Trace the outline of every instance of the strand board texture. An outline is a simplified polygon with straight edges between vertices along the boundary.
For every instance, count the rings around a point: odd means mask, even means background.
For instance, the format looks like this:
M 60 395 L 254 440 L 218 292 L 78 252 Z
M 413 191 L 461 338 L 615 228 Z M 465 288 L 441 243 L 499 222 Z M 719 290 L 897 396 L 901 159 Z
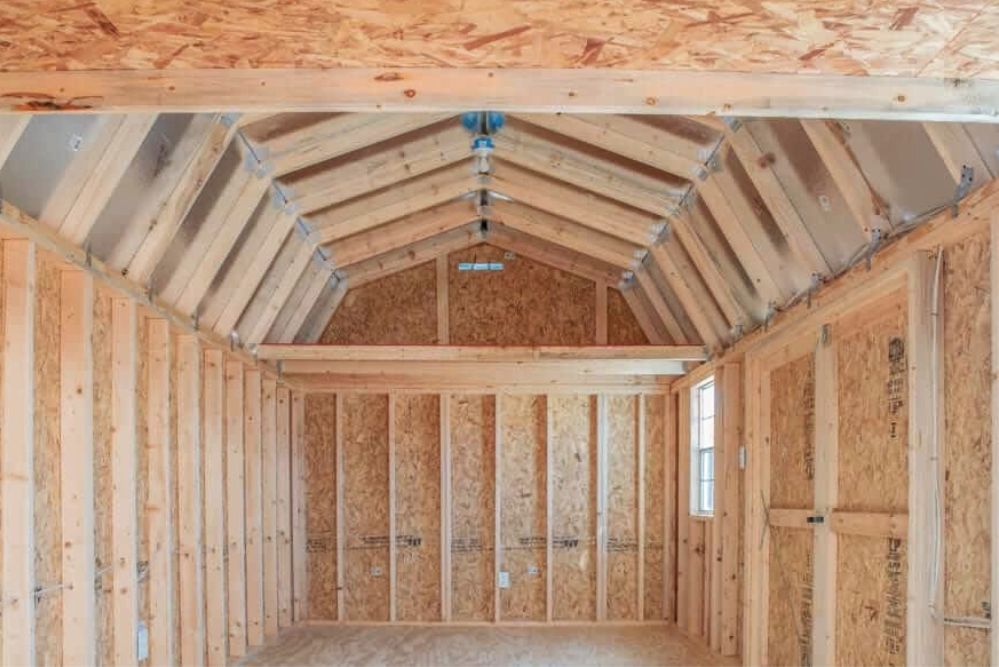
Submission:
M 308 481 L 310 606 L 313 620 L 337 620 L 389 622 L 391 602 L 389 536 L 394 535 L 396 622 L 439 622 L 444 616 L 442 602 L 450 597 L 452 623 L 493 622 L 499 594 L 499 622 L 597 621 L 598 396 L 503 394 L 497 395 L 353 394 L 313 394 L 306 400 L 306 473 Z M 667 571 L 667 554 L 675 553 L 665 514 L 675 506 L 675 466 L 667 463 L 667 403 L 662 396 L 607 396 L 607 563 L 607 620 L 640 621 L 640 600 L 645 620 L 662 620 L 667 614 L 667 584 L 676 576 Z M 441 514 L 441 412 L 449 417 L 450 447 L 450 535 L 451 596 L 441 594 Z M 345 567 L 345 609 L 335 609 L 335 571 Z M 338 420 L 342 431 L 343 479 L 337 479 L 333 457 Z M 645 469 L 640 468 L 640 401 L 644 401 Z M 342 484 L 344 526 L 336 526 L 336 484 Z M 346 545 L 344 564 L 337 563 L 334 545 L 338 532 Z M 394 492 L 389 492 L 389 437 L 393 438 Z M 639 491 L 644 489 L 644 542 L 640 541 Z M 551 535 L 551 592 L 548 588 L 548 531 Z M 343 414 L 336 414 L 336 398 L 343 400 Z M 449 400 L 448 410 L 441 411 L 439 400 Z M 392 435 L 387 421 L 394 412 Z M 494 570 L 499 543 L 499 571 Z

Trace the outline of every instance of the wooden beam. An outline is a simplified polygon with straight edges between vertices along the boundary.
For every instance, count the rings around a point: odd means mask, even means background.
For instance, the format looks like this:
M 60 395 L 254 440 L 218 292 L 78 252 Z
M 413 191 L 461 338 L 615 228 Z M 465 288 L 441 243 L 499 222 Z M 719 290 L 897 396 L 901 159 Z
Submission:
M 334 239 L 329 228 L 317 231 L 318 243 L 325 244 L 335 241 L 329 248 L 331 259 L 337 268 L 342 268 L 463 226 L 478 217 L 469 201 L 456 201 L 414 213 L 390 222 L 376 229 L 371 229 L 347 238 Z
M 260 370 L 248 367 L 245 372 L 244 403 L 245 479 L 246 597 L 246 624 L 248 645 L 254 647 L 264 645 L 264 542 L 263 519 L 265 507 L 263 503 L 263 478 L 266 473 L 263 467 L 262 444 L 262 391 Z
M 999 448 L 991 447 L 990 527 L 990 599 L 991 610 L 999 609 L 999 473 Z M 999 433 L 999 318 L 992 315 L 990 331 L 991 339 L 991 410 L 990 421 L 991 433 Z M 989 219 L 990 243 L 990 314 L 999 313 L 999 211 L 993 208 Z M 999 632 L 992 628 L 989 633 L 990 659 L 993 664 L 999 664 Z
M 502 448 L 503 444 L 502 429 L 502 406 L 501 395 L 497 393 L 494 397 L 494 478 L 493 482 L 494 490 L 493 498 L 494 512 L 493 551 L 493 622 L 500 623 L 502 604 L 499 578 L 503 563 L 502 514 Z
M 276 473 L 276 506 L 277 516 L 276 523 L 278 614 L 278 625 L 281 629 L 292 626 L 292 580 L 293 574 L 291 534 L 291 420 L 290 391 L 285 385 L 278 385 L 276 392 L 276 444 L 277 450 Z
M 498 382 L 526 381 L 530 378 L 538 382 L 582 381 L 588 378 L 624 376 L 634 378 L 646 376 L 678 376 L 686 374 L 686 362 L 674 360 L 619 359 L 602 359 L 598 360 L 546 360 L 526 362 L 492 361 L 468 361 L 436 362 L 403 360 L 387 361 L 344 361 L 288 360 L 281 362 L 283 372 L 292 375 L 350 374 L 359 376 L 424 375 L 444 380 L 459 380 L 466 375 L 485 377 Z
M 791 200 L 784 185 L 780 182 L 767 157 L 745 125 L 741 123 L 735 128 L 725 125 L 726 139 L 739 160 L 777 225 L 781 230 L 791 249 L 811 272 L 826 276 L 832 271 L 830 266 Z
M 920 660 L 930 664 L 942 664 L 944 660 L 944 619 L 933 611 L 944 609 L 943 587 L 935 585 L 935 554 L 932 536 L 938 528 L 932 496 L 927 490 L 938 484 L 940 443 L 936 442 L 935 415 L 938 397 L 933 377 L 935 352 L 932 331 L 938 330 L 933 321 L 938 305 L 939 295 L 934 288 L 935 263 L 929 253 L 917 253 L 911 261 L 908 279 L 908 327 L 909 395 L 909 483 L 908 487 L 909 539 L 907 547 L 907 591 L 906 620 L 907 654 L 920 656 Z
M 922 127 L 951 177 L 956 188 L 961 182 L 963 167 L 967 166 L 973 169 L 973 186 L 977 187 L 994 177 L 967 130 L 961 123 L 923 123 Z
M 72 243 L 82 246 L 150 131 L 158 116 L 153 113 L 141 114 L 130 114 L 124 117 L 114 132 L 96 164 L 86 174 L 82 184 L 72 184 L 78 187 L 78 195 L 59 226 L 59 233 Z
M 225 494 L 223 458 L 224 454 L 225 404 L 224 358 L 221 349 L 205 349 L 204 354 L 203 379 L 203 420 L 204 510 L 205 592 L 207 648 L 207 661 L 209 665 L 225 665 L 227 661 L 226 640 L 228 630 L 226 624 L 225 571 L 225 543 L 224 522 Z
M 150 663 L 154 665 L 168 665 L 174 662 L 174 634 L 176 619 L 174 600 L 176 573 L 174 567 L 174 515 L 173 447 L 171 427 L 171 404 L 172 342 L 169 322 L 160 318 L 145 318 L 147 335 L 146 434 L 148 481 L 147 502 L 145 516 L 149 547 L 148 580 L 147 591 L 149 606 L 148 630 Z
M 607 498 L 608 494 L 607 483 L 608 445 L 609 429 L 607 413 L 607 396 L 601 393 L 595 397 L 597 413 L 596 422 L 596 498 L 595 502 L 596 516 L 596 618 L 598 622 L 605 621 L 607 616 L 608 591 L 607 564 Z
M 112 509 L 114 521 L 112 540 L 113 581 L 114 593 L 112 605 L 114 631 L 113 654 L 116 664 L 133 664 L 137 662 L 136 653 L 139 611 L 138 606 L 138 526 L 136 489 L 138 456 L 137 371 L 137 315 L 135 302 L 128 298 L 116 297 L 112 299 L 111 419 L 112 483 L 113 492 Z
M 577 149 L 571 145 L 549 140 L 539 133 L 529 131 L 531 126 L 519 123 L 513 116 L 507 125 L 494 138 L 497 154 L 505 161 L 551 177 L 656 215 L 662 216 L 677 206 L 687 190 L 687 183 L 679 179 L 657 178 L 606 159 L 601 159 L 597 154 Z
M 651 344 L 657 345 L 666 343 L 666 334 L 661 330 L 662 324 L 656 321 L 656 317 L 644 295 L 644 290 L 639 289 L 636 285 L 629 283 L 621 288 L 621 294 L 646 337 Z
M 293 343 L 323 291 L 329 287 L 331 282 L 337 282 L 331 269 L 325 264 L 317 268 L 316 272 L 312 275 L 303 274 L 302 280 L 307 278 L 310 282 L 295 309 L 284 322 L 276 322 L 272 329 L 274 339 L 281 343 Z
M 398 533 L 397 524 L 398 518 L 396 476 L 396 450 L 395 395 L 392 391 L 387 394 L 387 446 L 388 452 L 387 471 L 388 487 L 387 491 L 388 515 L 388 541 L 389 561 L 388 584 L 389 622 L 397 622 L 398 568 Z
M 635 277 L 639 288 L 644 293 L 654 312 L 669 334 L 673 342 L 679 344 L 684 344 L 688 342 L 681 326 L 669 305 L 663 297 L 648 271 L 644 268 L 636 272 Z M 718 342 L 713 339 L 709 331 L 708 335 L 701 335 L 702 339 L 712 347 Z
M 832 327 L 815 337 L 818 341 L 814 357 L 814 389 L 815 411 L 814 445 L 815 459 L 815 511 L 831 518 L 828 522 L 814 526 L 813 611 L 812 647 L 814 664 L 836 664 L 836 582 L 838 539 L 832 517 L 838 504 L 838 467 L 839 463 L 838 448 L 839 418 L 838 395 L 837 343 L 831 339 Z
M 552 623 L 554 619 L 554 586 L 553 567 L 554 563 L 553 548 L 554 541 L 553 536 L 554 493 L 552 445 L 553 437 L 553 422 L 551 400 L 551 395 L 546 394 L 544 398 L 545 406 L 545 576 L 546 580 L 545 585 L 546 598 L 545 603 L 545 619 L 547 623 Z
M 0 469 L 4 472 L 0 482 L 0 536 L 2 540 L 2 588 L 3 592 L 2 663 L 6 665 L 30 665 L 36 662 L 35 634 L 34 497 L 34 430 L 35 390 L 34 353 L 36 294 L 36 248 L 34 242 L 18 239 L 3 240 L 3 340 L 4 362 L 0 371 L 3 386 L 0 394 Z
M 335 397 L 335 465 L 336 521 L 336 560 L 337 564 L 346 563 L 345 520 L 345 490 L 344 427 L 344 393 L 337 393 Z M 346 604 L 345 568 L 337 566 L 336 571 L 336 590 L 337 620 L 342 622 L 347 619 Z
M 740 589 L 739 570 L 741 558 L 739 548 L 740 510 L 740 492 L 739 451 L 742 445 L 742 430 L 743 404 L 742 399 L 743 379 L 740 364 L 725 364 L 720 380 L 722 413 L 720 420 L 723 444 L 722 456 L 716 460 L 722 481 L 721 512 L 714 519 L 719 526 L 715 533 L 715 547 L 721 554 L 719 573 L 720 604 L 717 613 L 720 625 L 719 646 L 721 654 L 728 656 L 738 655 L 738 618 Z
M 844 143 L 834 132 L 826 120 L 802 120 L 801 125 L 807 135 L 843 197 L 850 211 L 853 221 L 866 238 L 870 237 L 872 228 L 880 228 L 887 230 L 888 222 L 884 217 L 863 174 Z
M 246 343 L 251 347 L 257 345 L 264 340 L 306 266 L 313 258 L 315 251 L 307 241 L 301 240 L 291 262 L 276 283 L 273 292 L 267 297 L 262 310 L 253 323 L 246 338 Z
M 637 480 L 637 497 L 636 501 L 637 521 L 637 618 L 640 622 L 646 619 L 645 605 L 645 591 L 646 581 L 645 558 L 646 523 L 646 465 L 647 457 L 646 406 L 644 397 L 639 396 L 635 398 L 637 403 L 636 428 L 637 452 L 635 472 Z
M 276 176 L 281 176 L 410 132 L 432 125 L 445 119 L 452 114 L 438 112 L 422 114 L 399 114 L 361 113 L 338 115 L 264 142 L 258 143 L 256 153 L 263 156 L 268 165 L 272 167 Z
M 19 115 L 8 115 L 0 117 L 0 169 L 5 164 L 9 156 L 26 129 L 32 117 L 29 113 Z
M 62 658 L 66 664 L 96 664 L 95 586 L 94 474 L 93 344 L 92 340 L 94 292 L 92 277 L 81 270 L 68 269 L 61 272 L 60 319 L 60 394 L 59 423 L 61 448 L 60 463 L 62 539 L 62 581 L 65 586 L 62 592 Z
M 336 67 L 301 69 L 208 69 L 178 68 L 142 70 L 41 71 L 5 72 L 0 77 L 0 108 L 8 111 L 197 112 L 236 109 L 247 111 L 473 111 L 485 108 L 502 111 L 653 114 L 918 120 L 989 122 L 999 113 L 999 83 L 987 80 L 962 80 L 958 87 L 949 79 L 927 77 L 815 75 L 756 73 L 584 68 L 548 69 L 440 67 L 386 68 Z
M 497 158 L 495 171 L 490 182 L 490 188 L 530 207 L 572 220 L 582 225 L 627 241 L 639 247 L 643 247 L 654 241 L 665 226 L 663 219 L 664 210 L 657 216 L 623 206 L 613 201 L 575 187 L 564 185 L 501 160 Z
M 637 267 L 645 251 L 639 247 L 615 237 L 575 223 L 566 219 L 516 203 L 498 202 L 494 207 L 494 218 L 501 223 L 525 233 L 565 247 L 603 262 L 629 270 Z
M 225 363 L 225 478 L 227 550 L 227 611 L 229 655 L 235 657 L 245 656 L 247 647 L 247 600 L 246 525 L 249 521 L 245 496 L 246 488 L 246 456 L 244 434 L 246 400 L 244 395 L 245 381 L 243 363 L 234 359 L 227 359 Z
M 332 206 L 360 196 L 436 170 L 462 160 L 471 160 L 470 134 L 456 123 L 430 135 L 405 139 L 361 150 L 354 159 L 337 163 L 318 172 L 287 180 L 287 187 L 291 192 L 291 199 L 305 214 Z M 471 176 L 470 166 L 466 175 Z
M 608 342 L 608 285 L 595 284 L 595 321 L 594 344 L 606 346 Z
M 437 339 L 437 345 L 449 345 L 449 271 L 448 254 L 443 254 L 436 257 L 435 274 L 436 281 Z
M 668 247 L 660 246 L 653 246 L 650 250 L 651 258 L 671 287 L 676 294 L 682 308 L 692 323 L 698 334 L 707 346 L 712 349 L 719 349 L 724 340 L 709 316 L 707 308 L 710 304 L 701 296 L 696 293 L 688 281 L 689 274 L 685 275 L 680 272 Z
M 702 167 L 703 159 L 664 149 L 662 145 L 655 145 L 657 136 L 661 138 L 668 133 L 657 132 L 653 127 L 613 116 L 593 116 L 534 114 L 518 114 L 518 117 L 532 124 L 617 154 L 687 180 L 693 179 Z
M 238 322 L 289 235 L 298 218 L 295 208 L 284 207 L 268 209 L 254 230 L 236 252 L 235 258 L 225 276 L 217 286 L 216 295 L 205 309 L 205 320 L 210 323 L 215 333 L 221 336 L 226 336 L 235 329 Z
M 572 378 L 530 375 L 521 374 L 514 376 L 484 379 L 475 377 L 447 377 L 436 375 L 390 374 L 373 376 L 348 373 L 337 374 L 285 375 L 303 391 L 326 393 L 348 392 L 359 393 L 386 393 L 390 391 L 400 394 L 428 394 L 445 393 L 489 395 L 499 392 L 527 394 L 592 394 L 597 393 L 630 395 L 645 394 L 663 394 L 669 390 L 670 382 L 668 377 L 658 376 L 591 376 L 580 378 Z
M 177 403 L 178 535 L 179 560 L 178 587 L 180 594 L 179 622 L 184 631 L 180 633 L 181 665 L 203 664 L 206 650 L 204 567 L 202 534 L 203 524 L 203 511 L 201 481 L 201 349 L 197 338 L 189 335 L 180 335 L 177 342 L 178 356 Z
M 587 361 L 610 362 L 614 360 L 671 361 L 705 361 L 708 357 L 703 347 L 694 345 L 572 346 L 472 346 L 414 345 L 282 345 L 264 344 L 257 348 L 258 358 L 288 361 L 330 361 L 441 362 L 500 362 L 525 363 L 559 361 Z
M 269 640 L 277 637 L 279 631 L 278 558 L 278 448 L 277 435 L 276 382 L 267 376 L 262 382 L 261 433 L 262 443 L 263 570 L 264 598 L 264 637 Z
M 474 175 L 468 164 L 458 163 L 397 184 L 393 187 L 362 196 L 334 207 L 318 211 L 309 216 L 309 220 L 326 243 L 332 243 L 375 228 L 403 217 L 415 214 L 426 209 L 441 205 L 487 186 L 486 179 Z
M 344 278 L 339 281 L 322 296 L 310 314 L 309 319 L 297 337 L 296 342 L 305 343 L 314 343 L 318 342 L 335 312 L 348 292 L 349 280 Z
M 482 243 L 486 237 L 479 222 L 470 222 L 463 226 L 398 248 L 343 269 L 342 274 L 349 276 L 352 286 L 356 288 L 391 274 L 434 260 L 446 260 L 450 253 Z
M 196 237 L 186 248 L 183 259 L 171 277 L 178 276 L 180 291 L 175 302 L 177 309 L 183 312 L 197 312 L 198 308 L 261 202 L 268 193 L 270 182 L 268 178 L 255 175 L 246 182 L 236 198 L 227 208 L 217 227 L 212 216 L 203 222 Z M 186 266 L 186 261 L 189 257 L 193 260 L 190 266 Z M 164 298 L 170 300 L 164 290 Z
M 170 194 L 150 216 L 141 222 L 150 229 L 135 254 L 128 263 L 125 272 L 129 279 L 140 285 L 147 285 L 153 272 L 165 255 L 177 232 L 235 135 L 237 129 L 231 116 L 219 115 L 188 162 L 188 167 Z
M 305 452 L 305 397 L 301 391 L 292 391 L 291 396 L 291 500 L 292 522 L 291 526 L 293 583 L 292 588 L 292 614 L 294 623 L 300 623 L 307 620 L 308 594 L 306 501 Z

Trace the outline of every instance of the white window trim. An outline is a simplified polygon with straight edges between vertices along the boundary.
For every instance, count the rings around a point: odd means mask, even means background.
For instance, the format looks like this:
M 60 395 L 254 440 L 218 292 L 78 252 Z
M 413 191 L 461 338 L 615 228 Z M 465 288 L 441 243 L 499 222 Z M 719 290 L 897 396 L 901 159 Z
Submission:
M 690 389 L 690 438 L 689 443 L 690 459 L 689 472 L 690 479 L 689 492 L 689 515 L 695 517 L 714 517 L 713 501 L 711 510 L 703 510 L 700 505 L 700 494 L 701 484 L 703 475 L 700 465 L 701 453 L 708 449 L 715 452 L 715 441 L 706 446 L 699 441 L 701 432 L 701 392 L 709 386 L 715 386 L 715 379 L 712 375 Z M 717 414 L 717 393 L 715 393 L 715 403 L 711 419 L 714 420 Z M 715 479 L 715 470 L 711 470 L 711 476 L 712 496 Z M 712 459 L 712 466 L 717 459 L 713 454 Z

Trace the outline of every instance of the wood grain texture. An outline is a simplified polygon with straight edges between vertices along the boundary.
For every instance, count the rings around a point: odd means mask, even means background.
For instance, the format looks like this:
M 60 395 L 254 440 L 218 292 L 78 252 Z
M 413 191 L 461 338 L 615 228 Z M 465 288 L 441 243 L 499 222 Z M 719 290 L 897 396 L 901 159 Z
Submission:
M 769 601 L 768 621 L 769 627 L 767 653 L 769 664 L 778 665 L 810 665 L 812 653 L 813 575 L 813 531 L 772 527 L 770 531 L 769 568 Z M 862 657 L 860 662 L 844 662 L 839 664 L 865 664 Z
M 774 369 L 770 375 L 770 415 L 772 445 L 770 451 L 770 506 L 774 508 L 808 508 L 814 505 L 815 450 L 815 367 L 813 354 L 808 354 Z
M 451 558 L 452 564 L 452 620 L 457 621 L 487 621 L 492 619 L 494 604 L 494 541 L 495 405 L 492 395 L 451 395 L 451 422 L 452 518 Z
M 665 567 L 664 563 L 666 544 L 673 537 L 665 532 L 666 495 L 675 490 L 672 480 L 667 483 L 665 472 L 667 415 L 663 398 L 657 396 L 639 397 L 645 404 L 645 468 L 638 473 L 645 476 L 644 491 L 645 495 L 644 510 L 645 515 L 644 536 L 644 570 L 643 574 L 644 620 L 659 620 L 665 618 Z
M 641 345 L 650 344 L 648 339 L 631 309 L 618 289 L 609 288 L 607 303 L 607 323 L 608 345 Z
M 437 621 L 441 619 L 440 574 L 440 413 L 438 397 L 431 395 L 397 395 L 395 399 L 395 496 L 396 546 L 397 550 L 396 581 L 397 621 Z

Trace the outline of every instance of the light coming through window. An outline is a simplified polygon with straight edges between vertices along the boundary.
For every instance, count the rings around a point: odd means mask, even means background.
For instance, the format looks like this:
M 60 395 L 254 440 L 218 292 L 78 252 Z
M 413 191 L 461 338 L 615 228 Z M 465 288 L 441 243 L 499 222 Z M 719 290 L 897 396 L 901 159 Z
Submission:
M 714 450 L 715 390 L 714 379 L 710 378 L 691 389 L 691 488 L 690 509 L 692 515 L 713 515 L 714 469 Z

